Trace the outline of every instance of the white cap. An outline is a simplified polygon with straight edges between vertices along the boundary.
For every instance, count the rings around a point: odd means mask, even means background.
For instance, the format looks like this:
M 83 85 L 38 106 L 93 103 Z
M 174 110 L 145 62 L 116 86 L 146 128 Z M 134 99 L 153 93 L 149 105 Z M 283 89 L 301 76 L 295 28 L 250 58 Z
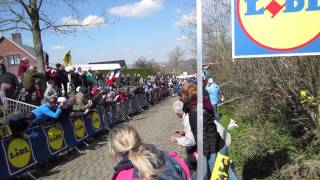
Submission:
M 65 102 L 63 103 L 67 102 L 67 99 L 64 97 L 59 97 L 57 100 L 58 103 Z
M 209 78 L 208 81 L 209 84 L 214 82 L 212 78 Z

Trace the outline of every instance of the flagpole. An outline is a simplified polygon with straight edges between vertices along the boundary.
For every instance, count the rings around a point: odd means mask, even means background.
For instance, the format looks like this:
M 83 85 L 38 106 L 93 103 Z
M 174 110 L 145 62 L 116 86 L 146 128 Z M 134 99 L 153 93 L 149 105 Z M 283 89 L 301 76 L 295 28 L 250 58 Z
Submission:
M 198 154 L 197 167 L 197 179 L 200 180 L 204 179 L 205 174 L 207 167 L 206 159 L 203 155 L 203 94 L 202 90 L 203 86 L 202 81 L 202 73 L 203 75 L 202 64 L 203 59 L 202 52 L 202 0 L 197 0 L 196 8 L 197 16 L 197 150 Z

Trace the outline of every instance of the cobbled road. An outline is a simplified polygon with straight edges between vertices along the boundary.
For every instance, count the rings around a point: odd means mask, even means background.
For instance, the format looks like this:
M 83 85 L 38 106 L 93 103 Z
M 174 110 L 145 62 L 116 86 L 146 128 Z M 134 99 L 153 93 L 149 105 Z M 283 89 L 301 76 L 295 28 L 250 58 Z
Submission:
M 113 172 L 113 168 L 116 164 L 117 160 L 111 154 L 109 151 L 108 132 L 104 134 L 100 135 L 87 146 L 80 146 L 81 154 L 75 151 L 67 154 L 49 162 L 47 164 L 40 167 L 33 173 L 38 179 L 45 180 L 104 180 L 111 179 Z M 177 98 L 170 97 L 151 107 L 141 114 L 134 116 L 132 120 L 127 123 L 136 128 L 144 142 L 155 144 L 159 149 L 167 151 L 177 151 L 182 156 L 184 156 L 184 149 L 178 146 L 174 143 L 170 141 L 170 136 L 174 131 L 182 128 L 182 124 L 175 115 L 172 109 L 172 104 Z

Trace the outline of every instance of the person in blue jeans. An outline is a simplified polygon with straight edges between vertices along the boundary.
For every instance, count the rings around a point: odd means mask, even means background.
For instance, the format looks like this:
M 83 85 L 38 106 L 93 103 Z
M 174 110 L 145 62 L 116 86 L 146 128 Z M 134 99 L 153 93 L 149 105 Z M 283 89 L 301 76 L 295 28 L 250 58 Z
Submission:
M 212 153 L 208 159 L 207 158 L 208 166 L 209 169 L 207 169 L 208 171 L 208 177 L 210 178 L 211 175 L 213 170 L 216 159 L 217 153 Z M 228 170 L 228 179 L 231 180 L 238 180 L 237 176 L 236 175 L 235 171 L 232 166 L 230 162 Z M 227 146 L 225 146 L 218 152 L 224 155 L 227 155 L 228 154 L 228 150 Z
M 205 180 L 210 179 L 211 172 L 212 172 L 217 153 L 225 151 L 226 144 L 218 132 L 217 127 L 214 121 L 215 119 L 212 105 L 208 98 L 205 95 L 203 98 L 203 154 L 207 160 L 205 166 L 209 166 L 205 175 Z M 187 84 L 183 86 L 181 96 L 181 100 L 183 103 L 183 109 L 182 107 L 183 112 L 189 115 L 189 121 L 191 129 L 197 144 L 197 86 L 193 84 Z M 236 178 L 234 171 L 230 170 L 229 180 L 230 179 L 234 180 L 238 178 Z M 197 150 L 195 146 L 195 153 Z

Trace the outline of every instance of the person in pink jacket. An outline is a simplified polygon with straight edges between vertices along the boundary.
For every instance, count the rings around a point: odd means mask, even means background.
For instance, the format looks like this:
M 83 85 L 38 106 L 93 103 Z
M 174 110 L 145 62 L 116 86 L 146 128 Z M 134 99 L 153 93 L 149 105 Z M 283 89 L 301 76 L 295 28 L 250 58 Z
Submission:
M 110 145 L 112 154 L 120 160 L 114 169 L 115 171 L 113 175 L 112 180 L 149 180 L 153 179 L 162 180 L 190 180 L 190 173 L 188 168 L 186 164 L 182 158 L 178 157 L 176 153 L 167 153 L 163 151 L 157 149 L 154 145 L 142 143 L 142 141 L 137 131 L 132 127 L 126 124 L 122 124 L 111 130 L 110 135 Z

